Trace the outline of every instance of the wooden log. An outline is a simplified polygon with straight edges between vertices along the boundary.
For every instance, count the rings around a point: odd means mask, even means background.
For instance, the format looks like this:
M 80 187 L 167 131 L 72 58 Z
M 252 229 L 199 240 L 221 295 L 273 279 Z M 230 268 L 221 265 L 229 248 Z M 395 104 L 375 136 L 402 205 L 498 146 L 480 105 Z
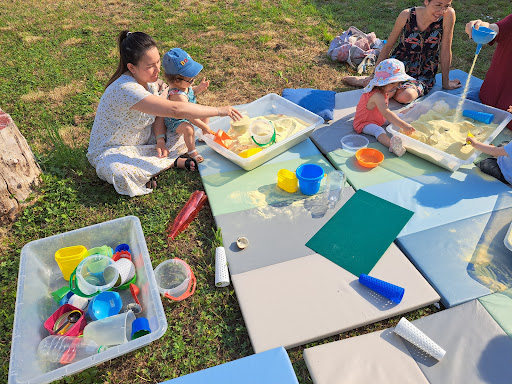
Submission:
M 41 170 L 35 159 L 33 154 L 26 140 L 8 114 L 7 114 L 0 109 L 0 224 L 4 224 L 15 220 L 18 216 L 21 209 L 28 204 L 25 200 L 35 191 L 35 187 L 40 184 L 40 176 Z

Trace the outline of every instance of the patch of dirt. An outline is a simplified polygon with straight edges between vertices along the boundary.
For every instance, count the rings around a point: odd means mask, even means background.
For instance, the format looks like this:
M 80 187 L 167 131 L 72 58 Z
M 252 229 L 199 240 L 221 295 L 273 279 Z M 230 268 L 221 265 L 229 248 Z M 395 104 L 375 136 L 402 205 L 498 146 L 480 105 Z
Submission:
M 79 38 L 71 38 L 65 41 L 60 45 L 64 46 L 68 46 L 77 45 L 83 42 L 83 39 Z
M 23 101 L 30 102 L 38 101 L 44 99 L 48 99 L 58 106 L 63 103 L 64 98 L 72 94 L 77 94 L 84 91 L 85 87 L 85 81 L 74 81 L 64 86 L 57 87 L 52 90 L 46 92 L 40 90 L 20 96 Z

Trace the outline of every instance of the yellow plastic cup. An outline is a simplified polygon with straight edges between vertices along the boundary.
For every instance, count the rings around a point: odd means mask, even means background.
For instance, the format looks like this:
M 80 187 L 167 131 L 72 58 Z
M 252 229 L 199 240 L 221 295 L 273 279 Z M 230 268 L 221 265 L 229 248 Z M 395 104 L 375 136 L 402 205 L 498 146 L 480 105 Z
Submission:
M 262 151 L 262 148 L 258 147 L 254 147 L 256 148 L 250 148 L 243 151 L 239 153 L 239 156 L 243 158 L 248 158 Z
M 298 180 L 294 172 L 291 171 L 286 169 L 282 169 L 278 171 L 278 179 L 277 186 L 287 192 L 292 193 L 296 192 L 298 189 Z
M 87 249 L 82 245 L 60 248 L 55 254 L 55 259 L 62 273 L 65 280 L 69 280 L 71 274 L 85 257 L 87 256 Z

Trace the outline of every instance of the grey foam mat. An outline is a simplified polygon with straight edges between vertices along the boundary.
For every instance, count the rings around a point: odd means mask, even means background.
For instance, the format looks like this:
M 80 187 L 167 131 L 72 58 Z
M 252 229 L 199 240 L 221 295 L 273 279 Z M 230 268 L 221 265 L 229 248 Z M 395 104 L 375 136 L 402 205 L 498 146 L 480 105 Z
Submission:
M 459 383 L 476 384 L 490 383 L 503 384 L 511 382 L 512 372 L 512 341 L 476 299 L 459 306 L 413 321 L 414 325 L 445 350 L 446 354 L 441 361 L 437 361 L 394 333 L 393 328 L 356 337 L 309 348 L 304 351 L 304 357 L 315 384 L 350 383 L 366 383 L 373 382 L 384 383 L 427 382 L 433 384 Z M 423 378 L 419 377 L 415 367 L 421 370 Z M 402 374 L 411 375 L 411 379 L 405 380 Z
M 322 202 L 323 196 L 320 194 L 306 198 L 298 192 L 289 196 L 296 196 L 296 200 L 290 200 L 276 204 L 215 216 L 217 227 L 222 230 L 223 240 L 230 272 L 232 275 L 306 256 L 311 254 L 311 250 L 305 244 L 337 211 L 354 193 L 353 189 L 347 185 L 344 190 L 343 196 L 334 209 L 327 209 Z M 241 250 L 237 247 L 236 242 L 239 236 L 245 236 L 249 241 L 249 247 Z
M 355 276 L 320 255 L 316 254 L 233 275 L 232 280 L 255 353 L 282 345 L 286 348 L 290 348 L 366 325 L 426 306 L 439 300 L 439 296 L 397 247 L 393 243 L 372 270 L 370 275 L 405 288 L 405 294 L 400 304 L 395 304 L 360 284 Z

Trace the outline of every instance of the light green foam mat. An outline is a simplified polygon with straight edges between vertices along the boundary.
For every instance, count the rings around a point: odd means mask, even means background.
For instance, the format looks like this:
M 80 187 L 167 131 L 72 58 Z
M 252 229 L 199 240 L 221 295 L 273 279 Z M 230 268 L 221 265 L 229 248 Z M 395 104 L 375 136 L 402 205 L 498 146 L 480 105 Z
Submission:
M 324 169 L 325 174 L 334 169 L 329 162 L 320 154 L 303 158 L 299 158 L 277 163 L 268 163 L 258 167 L 250 171 L 240 170 L 225 172 L 204 176 L 202 179 L 209 201 L 214 216 L 241 211 L 297 199 L 306 197 L 298 191 L 294 194 L 290 194 L 283 191 L 276 192 L 277 174 L 280 169 L 287 169 L 293 172 L 299 166 L 306 163 L 319 165 Z M 326 182 L 322 181 L 322 188 Z
M 502 292 L 496 293 L 482 297 L 478 299 L 484 307 L 494 319 L 501 327 L 507 335 L 512 338 L 512 289 L 509 289 Z
M 391 181 L 406 178 L 427 174 L 446 171 L 440 167 L 421 158 L 409 153 L 405 153 L 401 158 L 389 152 L 388 148 L 377 142 L 375 143 L 370 143 L 368 147 L 377 149 L 383 153 L 384 157 L 384 161 L 378 166 L 374 168 L 364 168 L 358 163 L 354 153 L 339 149 L 328 153 L 327 157 L 334 164 L 336 168 L 345 172 L 350 183 L 356 190 L 366 187 Z
M 358 277 L 362 273 L 369 274 L 372 269 L 412 216 L 413 212 L 359 189 L 341 208 L 305 245 Z

